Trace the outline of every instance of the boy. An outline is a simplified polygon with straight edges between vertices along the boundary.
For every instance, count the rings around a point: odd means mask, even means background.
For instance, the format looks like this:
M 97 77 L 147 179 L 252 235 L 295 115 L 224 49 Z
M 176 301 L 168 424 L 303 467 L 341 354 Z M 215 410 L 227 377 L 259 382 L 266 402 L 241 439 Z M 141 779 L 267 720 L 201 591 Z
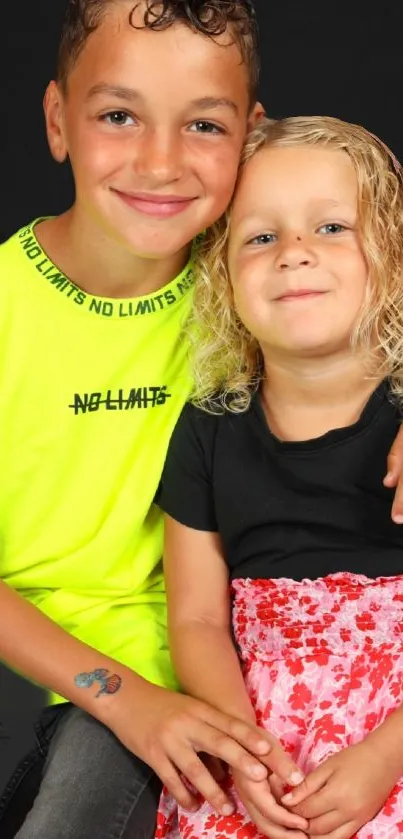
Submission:
M 255 729 L 190 698 L 176 694 L 165 638 L 165 600 L 161 567 L 161 520 L 153 503 L 170 434 L 190 389 L 182 330 L 190 305 L 192 280 L 191 241 L 223 213 L 232 196 L 243 139 L 261 111 L 255 100 L 257 73 L 255 20 L 248 0 L 161 3 L 120 0 L 70 0 L 61 42 L 57 81 L 49 84 L 44 103 L 49 146 L 56 161 L 71 160 L 77 190 L 74 206 L 60 217 L 36 221 L 1 246 L 0 338 L 3 358 L 0 444 L 3 478 L 0 500 L 1 532 L 0 655 L 8 664 L 53 692 L 54 706 L 46 711 L 37 732 L 43 768 L 38 796 L 30 773 L 31 809 L 17 834 L 20 839 L 79 839 L 152 835 L 160 783 L 155 771 L 183 806 L 197 806 L 181 779 L 181 772 L 221 813 L 231 811 L 231 803 L 196 754 L 205 751 L 259 779 L 267 773 L 260 760 L 287 779 L 296 767 Z M 39 766 L 36 752 L 9 786 L 8 793 L 17 790 L 19 822 L 7 802 L 1 837 L 14 835 L 28 807 L 20 774 Z

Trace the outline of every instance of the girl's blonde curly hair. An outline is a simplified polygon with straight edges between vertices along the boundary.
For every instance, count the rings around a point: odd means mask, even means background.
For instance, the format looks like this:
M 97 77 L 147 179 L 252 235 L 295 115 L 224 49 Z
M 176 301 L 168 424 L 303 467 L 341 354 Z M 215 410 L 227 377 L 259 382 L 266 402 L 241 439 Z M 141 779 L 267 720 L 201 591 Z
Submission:
M 372 374 L 390 377 L 392 391 L 403 404 L 403 182 L 402 167 L 385 144 L 361 126 L 349 124 L 334 117 L 292 117 L 279 120 L 263 119 L 248 137 L 242 158 L 240 172 L 250 158 L 266 146 L 318 146 L 344 151 L 352 161 L 358 181 L 358 219 L 361 238 L 369 272 L 368 293 L 352 338 L 352 347 L 365 352 L 372 361 Z M 193 346 L 194 402 L 206 410 L 216 413 L 226 410 L 241 412 L 246 410 L 262 376 L 262 358 L 257 342 L 238 318 L 234 305 L 227 265 L 227 251 L 231 217 L 231 206 L 226 214 L 208 230 L 197 250 L 195 259 L 196 281 L 193 312 L 189 331 Z

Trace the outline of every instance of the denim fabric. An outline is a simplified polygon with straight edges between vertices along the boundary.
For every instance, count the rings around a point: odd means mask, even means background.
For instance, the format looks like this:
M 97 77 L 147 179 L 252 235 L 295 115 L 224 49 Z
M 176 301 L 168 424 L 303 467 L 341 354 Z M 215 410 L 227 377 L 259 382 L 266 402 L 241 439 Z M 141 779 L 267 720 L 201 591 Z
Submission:
M 124 748 L 110 730 L 86 713 L 70 704 L 45 709 L 36 726 L 36 746 L 21 762 L 6 788 L 0 803 L 0 839 L 96 839 L 153 839 L 161 783 L 151 769 Z

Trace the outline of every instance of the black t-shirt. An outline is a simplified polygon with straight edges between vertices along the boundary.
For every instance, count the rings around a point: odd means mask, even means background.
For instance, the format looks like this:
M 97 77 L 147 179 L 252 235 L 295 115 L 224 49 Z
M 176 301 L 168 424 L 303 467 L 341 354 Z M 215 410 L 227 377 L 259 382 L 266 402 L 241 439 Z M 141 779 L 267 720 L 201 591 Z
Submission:
M 383 486 L 388 451 L 398 432 L 401 415 L 389 396 L 387 384 L 383 382 L 371 396 L 359 420 L 350 427 L 332 430 L 319 438 L 302 442 L 281 442 L 271 434 L 257 393 L 246 413 L 212 416 L 189 404 L 185 406 L 172 438 L 157 500 L 161 508 L 177 521 L 194 529 L 219 532 L 232 578 L 270 578 L 313 579 L 341 571 L 364 574 L 370 577 L 391 576 L 403 573 L 403 527 L 392 523 L 391 516 L 393 491 Z

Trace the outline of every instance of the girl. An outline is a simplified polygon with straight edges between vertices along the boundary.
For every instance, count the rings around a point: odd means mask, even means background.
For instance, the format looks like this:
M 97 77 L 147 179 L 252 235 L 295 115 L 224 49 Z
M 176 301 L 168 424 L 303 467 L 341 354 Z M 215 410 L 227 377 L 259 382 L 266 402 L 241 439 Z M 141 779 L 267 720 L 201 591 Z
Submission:
M 254 720 L 275 735 L 305 773 L 305 782 L 294 790 L 285 789 L 274 775 L 264 782 L 247 782 L 235 771 L 227 783 L 238 810 L 225 819 L 204 802 L 196 813 L 179 812 L 168 795 L 162 798 L 157 836 L 184 839 L 267 836 L 271 839 L 301 839 L 306 836 L 324 839 L 394 839 L 403 833 L 403 530 L 390 520 L 391 490 L 382 485 L 385 458 L 398 429 L 403 393 L 403 184 L 401 168 L 387 147 L 362 128 L 333 119 L 314 117 L 264 121 L 249 139 L 234 201 L 227 217 L 208 233 L 201 259 L 202 279 L 196 290 L 194 322 L 196 397 L 185 409 L 172 439 L 158 501 L 166 513 L 165 563 L 172 656 L 184 690 L 243 720 Z

